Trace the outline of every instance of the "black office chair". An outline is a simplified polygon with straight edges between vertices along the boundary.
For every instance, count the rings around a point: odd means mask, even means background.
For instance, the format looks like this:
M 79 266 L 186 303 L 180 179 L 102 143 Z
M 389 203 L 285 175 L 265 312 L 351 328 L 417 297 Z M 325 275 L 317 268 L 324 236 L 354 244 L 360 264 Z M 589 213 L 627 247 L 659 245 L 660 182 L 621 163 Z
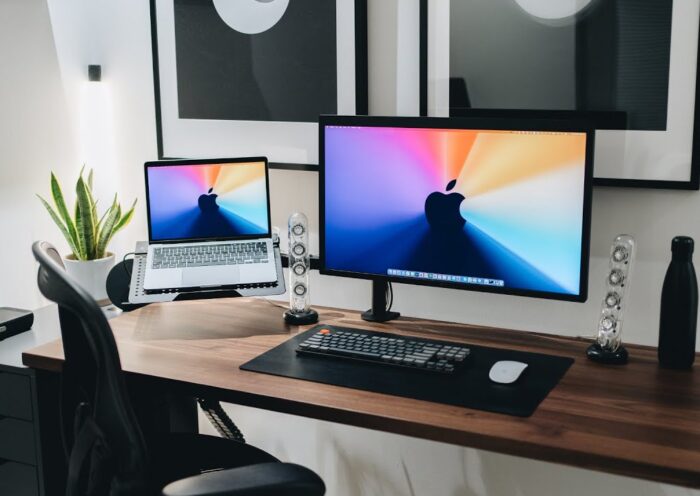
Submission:
M 92 298 L 65 273 L 59 253 L 48 243 L 39 241 L 32 245 L 33 255 L 39 263 L 38 284 L 41 293 L 50 300 L 57 303 L 65 358 L 62 376 L 60 413 L 63 441 L 68 463 L 67 496 L 130 496 L 162 494 L 168 496 L 303 496 L 322 496 L 325 492 L 323 481 L 313 472 L 299 465 L 283 463 L 264 451 L 240 442 L 199 434 L 174 434 L 152 435 L 146 440 L 130 402 L 114 337 L 105 316 Z

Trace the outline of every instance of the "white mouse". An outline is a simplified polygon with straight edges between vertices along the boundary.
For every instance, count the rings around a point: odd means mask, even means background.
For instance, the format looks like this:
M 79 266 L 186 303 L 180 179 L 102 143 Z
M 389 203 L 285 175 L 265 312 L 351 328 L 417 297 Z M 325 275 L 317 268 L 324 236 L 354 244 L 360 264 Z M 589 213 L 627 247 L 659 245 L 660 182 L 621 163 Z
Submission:
M 517 380 L 528 366 L 526 363 L 515 361 L 505 360 L 496 362 L 494 364 L 490 370 L 489 375 L 491 381 L 502 384 L 511 384 Z

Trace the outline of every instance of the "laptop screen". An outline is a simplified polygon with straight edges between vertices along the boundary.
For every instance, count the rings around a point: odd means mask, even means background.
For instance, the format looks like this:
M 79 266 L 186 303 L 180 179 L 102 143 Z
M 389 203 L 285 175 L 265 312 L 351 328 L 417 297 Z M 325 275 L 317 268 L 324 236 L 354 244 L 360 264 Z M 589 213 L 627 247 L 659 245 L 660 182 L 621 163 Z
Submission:
M 270 226 L 267 166 L 265 158 L 237 160 L 152 162 L 146 163 L 146 190 L 150 241 L 173 241 L 212 240 L 263 237 L 270 235 Z

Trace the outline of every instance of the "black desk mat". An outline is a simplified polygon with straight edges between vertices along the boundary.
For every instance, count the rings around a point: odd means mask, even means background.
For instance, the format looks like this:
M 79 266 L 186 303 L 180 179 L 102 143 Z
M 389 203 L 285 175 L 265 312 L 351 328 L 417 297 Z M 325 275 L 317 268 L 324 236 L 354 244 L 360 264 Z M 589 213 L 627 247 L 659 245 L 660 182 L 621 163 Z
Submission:
M 394 367 L 352 360 L 297 355 L 295 351 L 298 344 L 323 327 L 334 327 L 319 325 L 308 331 L 298 335 L 241 366 L 243 370 L 293 378 L 375 392 L 523 417 L 531 416 L 539 404 L 557 384 L 574 361 L 572 358 L 510 350 L 467 345 L 473 351 L 469 363 L 451 375 L 446 375 L 400 367 Z M 487 376 L 493 363 L 501 360 L 513 360 L 528 363 L 528 367 L 515 383 L 507 385 L 493 383 Z

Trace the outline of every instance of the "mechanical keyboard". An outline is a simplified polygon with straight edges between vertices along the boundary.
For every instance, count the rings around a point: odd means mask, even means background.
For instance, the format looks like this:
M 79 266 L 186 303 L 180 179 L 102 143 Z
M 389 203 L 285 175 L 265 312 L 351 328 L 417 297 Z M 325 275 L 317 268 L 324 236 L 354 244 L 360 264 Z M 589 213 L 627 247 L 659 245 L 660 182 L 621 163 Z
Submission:
M 469 348 L 456 343 L 429 340 L 373 331 L 334 326 L 319 326 L 319 330 L 297 346 L 296 351 L 300 355 L 319 356 L 366 361 L 384 365 L 397 366 L 449 374 L 453 373 L 467 362 L 471 352 Z
M 228 244 L 176 246 L 160 247 L 154 249 L 152 267 L 154 269 L 196 267 L 218 265 L 230 265 L 260 263 L 269 263 L 266 242 L 254 242 L 240 242 Z

